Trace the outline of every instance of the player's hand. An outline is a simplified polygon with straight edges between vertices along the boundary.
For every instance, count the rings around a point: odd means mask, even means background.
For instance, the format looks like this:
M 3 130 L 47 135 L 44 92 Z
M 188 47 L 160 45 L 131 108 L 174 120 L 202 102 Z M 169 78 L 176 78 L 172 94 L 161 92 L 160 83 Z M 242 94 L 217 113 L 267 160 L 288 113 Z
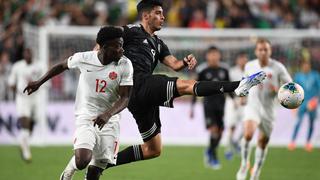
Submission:
M 27 92 L 28 94 L 29 95 L 38 90 L 41 85 L 40 84 L 38 81 L 32 81 L 34 82 L 29 82 L 27 86 L 24 90 L 23 93 Z
M 94 122 L 94 127 L 97 125 L 100 130 L 104 127 L 104 125 L 108 122 L 111 117 L 111 115 L 109 114 L 102 114 L 98 116 L 93 120 Z
M 197 61 L 193 54 L 190 54 L 183 59 L 183 60 L 188 66 L 188 68 L 189 70 L 194 69 L 194 68 L 197 63 Z

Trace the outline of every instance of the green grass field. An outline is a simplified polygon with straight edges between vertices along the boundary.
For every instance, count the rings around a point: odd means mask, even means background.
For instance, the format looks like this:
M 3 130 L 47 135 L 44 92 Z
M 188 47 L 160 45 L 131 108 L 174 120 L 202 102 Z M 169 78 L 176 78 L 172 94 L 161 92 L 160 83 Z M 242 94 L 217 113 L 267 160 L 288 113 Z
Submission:
M 241 159 L 237 157 L 230 161 L 226 161 L 222 156 L 222 148 L 220 152 L 222 163 L 222 169 L 216 170 L 205 168 L 203 162 L 203 147 L 175 146 L 165 146 L 162 154 L 159 158 L 142 162 L 133 163 L 115 168 L 109 169 L 105 172 L 101 179 L 118 180 L 215 180 L 231 180 L 235 179 L 235 175 Z M 0 175 L 0 180 L 58 180 L 59 176 L 72 154 L 72 147 L 44 147 L 46 148 L 36 147 L 32 148 L 33 156 L 33 162 L 29 164 L 24 163 L 20 158 L 19 152 L 17 147 L 9 146 L 0 146 L 0 158 L 1 162 Z M 266 162 L 262 172 L 261 180 L 320 180 L 320 149 L 314 149 L 313 153 L 308 153 L 301 149 L 291 152 L 284 148 L 270 148 Z M 74 178 L 76 180 L 83 179 L 84 172 L 78 172 Z

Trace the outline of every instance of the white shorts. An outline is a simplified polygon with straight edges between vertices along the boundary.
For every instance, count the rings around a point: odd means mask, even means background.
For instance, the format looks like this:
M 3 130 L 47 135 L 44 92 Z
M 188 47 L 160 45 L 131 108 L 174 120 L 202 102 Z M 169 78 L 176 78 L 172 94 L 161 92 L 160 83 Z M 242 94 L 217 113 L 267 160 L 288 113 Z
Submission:
M 238 106 L 236 109 L 234 100 L 228 97 L 227 97 L 224 111 L 224 121 L 226 125 L 226 127 L 230 127 L 235 126 L 240 122 L 243 120 L 243 116 L 244 106 Z
M 118 149 L 119 151 L 119 144 L 120 126 L 118 121 L 111 121 L 106 124 L 100 132 L 97 126 L 93 128 L 93 123 L 87 124 L 77 125 L 76 128 L 74 142 L 74 149 L 85 148 L 83 149 L 88 149 L 93 151 L 93 156 L 90 164 L 100 168 L 105 169 L 108 163 L 112 164 L 116 164 Z
M 22 95 L 17 95 L 16 97 L 16 101 L 17 113 L 18 117 L 24 117 L 31 118 L 34 120 L 42 119 L 46 117 L 42 117 L 45 112 L 46 112 L 46 108 L 45 103 L 46 105 L 46 99 L 40 97 L 39 94 L 35 94 L 37 95 L 26 96 Z
M 257 122 L 259 129 L 268 137 L 270 137 L 273 127 L 274 115 L 273 105 L 269 106 L 256 105 L 250 104 L 249 103 L 245 106 L 244 111 L 244 121 L 252 120 L 256 122 Z

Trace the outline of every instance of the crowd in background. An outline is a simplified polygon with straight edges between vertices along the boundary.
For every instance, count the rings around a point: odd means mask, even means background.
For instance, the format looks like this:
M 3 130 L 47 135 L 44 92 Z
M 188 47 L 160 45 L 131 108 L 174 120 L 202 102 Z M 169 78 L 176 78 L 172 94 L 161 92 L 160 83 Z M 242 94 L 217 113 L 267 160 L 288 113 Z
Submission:
M 109 24 L 116 25 L 123 25 L 129 23 L 135 23 L 137 19 L 136 5 L 139 0 L 9 0 L 0 0 L 0 92 L 5 91 L 4 80 L 10 70 L 11 65 L 22 58 L 22 50 L 24 46 L 24 42 L 22 26 L 25 22 L 36 26 L 70 25 L 89 26 L 93 25 L 98 26 Z M 164 0 L 164 11 L 166 19 L 165 27 L 204 28 L 256 28 L 260 29 L 281 28 L 310 29 L 308 28 L 320 29 L 320 0 Z M 8 96 L 1 93 L 0 99 L 7 98 L 2 96 Z

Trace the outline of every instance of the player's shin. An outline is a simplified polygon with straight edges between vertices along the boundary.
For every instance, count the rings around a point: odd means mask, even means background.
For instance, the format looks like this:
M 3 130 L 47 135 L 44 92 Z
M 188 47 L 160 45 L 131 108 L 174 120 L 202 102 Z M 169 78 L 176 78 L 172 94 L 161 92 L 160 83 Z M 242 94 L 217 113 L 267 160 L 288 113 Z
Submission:
M 218 82 L 212 81 L 200 81 L 195 84 L 193 89 L 194 93 L 194 95 L 199 96 L 207 96 L 217 94 L 232 92 L 239 86 L 240 81 L 230 82 L 226 82 L 222 81 Z
M 112 167 L 137 161 L 143 160 L 143 154 L 142 150 L 141 145 L 134 145 L 129 147 L 128 147 L 120 152 L 118 153 L 117 157 L 117 161 L 116 165 L 110 164 L 109 163 L 106 169 Z
M 256 147 L 255 156 L 255 162 L 253 168 L 251 172 L 251 176 L 250 180 L 258 180 L 260 175 L 261 169 L 263 165 L 266 158 L 267 152 L 267 147 L 264 148 L 266 149 L 262 149 L 262 148 L 258 146 Z
M 24 128 L 23 127 L 20 131 L 18 138 L 18 139 L 20 146 L 22 154 L 23 159 L 27 161 L 30 161 L 31 159 L 31 154 L 29 142 L 30 137 L 30 133 L 29 129 Z
M 74 155 L 70 160 L 66 167 L 62 173 L 60 177 L 60 180 L 72 180 L 72 178 L 74 174 L 78 169 L 76 166 L 75 157 Z

